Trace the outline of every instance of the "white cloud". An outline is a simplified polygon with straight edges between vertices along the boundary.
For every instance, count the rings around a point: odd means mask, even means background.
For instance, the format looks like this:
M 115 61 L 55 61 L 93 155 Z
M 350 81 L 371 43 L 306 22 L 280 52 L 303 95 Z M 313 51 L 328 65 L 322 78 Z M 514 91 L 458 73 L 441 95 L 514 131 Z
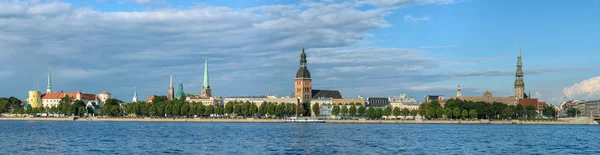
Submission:
M 422 21 L 427 21 L 431 19 L 429 16 L 422 17 L 418 18 L 419 17 L 413 17 L 409 15 L 405 15 L 404 17 L 404 21 L 408 23 L 414 23 Z
M 357 5 L 372 5 L 385 8 L 394 8 L 407 6 L 416 5 L 435 4 L 439 5 L 443 5 L 452 4 L 458 2 L 455 0 L 362 0 L 357 2 Z
M 584 99 L 582 100 L 599 99 L 600 97 L 600 76 L 596 77 L 594 77 L 574 84 L 573 86 L 563 88 L 563 92 L 566 97 L 570 99 Z
M 459 47 L 457 46 L 421 46 L 418 48 L 426 49 L 441 48 L 446 48 Z
M 408 88 L 409 90 L 418 91 L 432 91 L 449 90 L 455 90 L 459 87 L 455 86 L 444 86 L 438 85 L 440 86 L 413 86 Z

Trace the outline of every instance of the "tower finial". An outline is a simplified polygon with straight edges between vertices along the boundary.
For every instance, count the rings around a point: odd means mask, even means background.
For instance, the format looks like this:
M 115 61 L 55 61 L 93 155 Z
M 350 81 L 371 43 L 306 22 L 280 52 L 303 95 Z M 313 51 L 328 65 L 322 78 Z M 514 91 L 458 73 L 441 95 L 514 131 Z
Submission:
M 521 56 L 521 52 L 520 43 L 520 38 L 519 36 L 518 43 L 518 55 Z

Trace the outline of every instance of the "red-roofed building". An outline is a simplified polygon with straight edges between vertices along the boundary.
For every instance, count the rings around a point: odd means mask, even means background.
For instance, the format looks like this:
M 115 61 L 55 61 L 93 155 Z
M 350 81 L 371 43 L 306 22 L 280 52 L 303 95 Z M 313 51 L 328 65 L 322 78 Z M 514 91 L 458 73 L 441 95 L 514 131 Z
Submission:
M 147 103 L 152 103 L 152 100 L 156 97 L 158 96 L 156 95 L 152 95 L 145 100 Z
M 522 98 L 524 99 L 519 99 L 519 104 L 523 106 L 524 107 L 525 107 L 529 105 L 530 105 L 536 108 L 537 109 L 547 106 L 549 105 L 545 102 L 539 102 L 537 98 Z
M 80 100 L 82 101 L 87 105 L 94 105 L 102 107 L 101 106 L 106 100 L 106 99 L 110 98 L 110 93 L 109 93 L 105 91 L 103 93 L 99 94 L 95 94 L 85 93 L 79 90 L 76 92 L 52 92 L 44 94 L 41 96 L 42 100 L 42 106 L 45 107 L 54 107 L 58 106 L 60 100 L 65 97 L 67 96 L 71 97 L 76 100 Z

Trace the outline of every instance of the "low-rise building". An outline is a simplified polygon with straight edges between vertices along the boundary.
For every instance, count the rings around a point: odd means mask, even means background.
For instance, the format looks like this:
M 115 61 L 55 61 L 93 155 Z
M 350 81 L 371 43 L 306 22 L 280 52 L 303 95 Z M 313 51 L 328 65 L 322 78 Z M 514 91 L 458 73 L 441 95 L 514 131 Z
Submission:
M 97 107 L 102 107 L 107 99 L 109 99 L 111 94 L 106 91 L 104 91 L 99 94 L 95 94 L 85 93 L 80 91 L 74 92 L 64 92 L 60 91 L 62 92 L 53 92 L 47 93 L 42 95 L 42 106 L 45 107 L 57 107 L 61 99 L 67 96 L 74 98 L 72 99 L 83 101 L 86 105 L 91 104 L 95 104 L 99 106 Z

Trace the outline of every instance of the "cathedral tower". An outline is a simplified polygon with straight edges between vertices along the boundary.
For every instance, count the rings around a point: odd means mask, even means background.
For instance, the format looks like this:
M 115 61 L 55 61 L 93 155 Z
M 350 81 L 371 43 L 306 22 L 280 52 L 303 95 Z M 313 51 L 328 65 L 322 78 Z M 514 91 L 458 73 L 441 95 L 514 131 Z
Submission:
M 303 101 L 311 100 L 312 96 L 312 81 L 309 70 L 307 69 L 307 65 L 306 54 L 303 46 L 302 50 L 300 62 L 300 67 L 298 71 L 297 72 L 295 79 L 295 89 L 294 93 L 296 98 L 298 98 Z
M 522 68 L 521 53 L 520 42 L 519 40 L 518 51 L 518 57 L 516 74 L 516 78 L 514 86 L 514 90 L 515 96 L 516 97 L 520 99 L 524 98 L 524 88 L 523 73 L 524 75 Z
M 209 61 L 205 60 L 205 64 L 204 75 L 203 87 L 201 91 L 201 96 L 204 97 L 211 97 L 212 95 L 212 94 L 209 82 L 208 66 L 208 62 Z
M 167 96 L 169 100 L 173 100 L 174 98 L 174 91 L 173 82 L 172 73 L 170 76 L 170 84 L 168 94 L 168 96 Z

